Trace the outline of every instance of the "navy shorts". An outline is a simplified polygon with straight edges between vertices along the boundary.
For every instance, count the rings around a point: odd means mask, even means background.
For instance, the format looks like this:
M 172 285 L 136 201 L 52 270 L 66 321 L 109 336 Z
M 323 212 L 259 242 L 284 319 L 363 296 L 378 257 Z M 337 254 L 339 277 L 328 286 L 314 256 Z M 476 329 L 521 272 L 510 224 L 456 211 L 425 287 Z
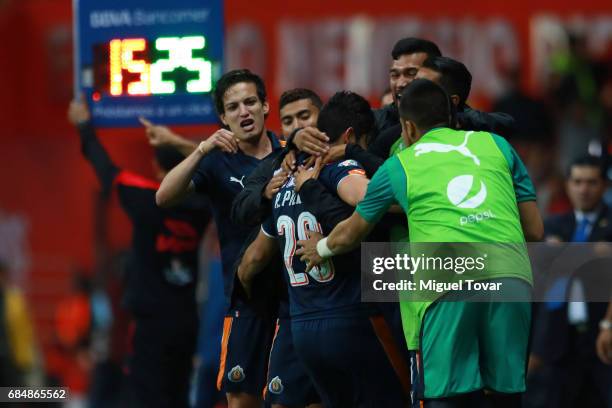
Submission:
M 409 399 L 410 376 L 407 362 L 400 352 L 387 323 L 382 316 L 368 317 L 356 317 L 346 318 L 332 318 L 292 322 L 292 329 L 295 348 L 297 353 L 313 382 L 326 408 L 347 407 L 379 408 L 390 407 L 394 408 L 408 405 Z
M 217 379 L 217 388 L 221 391 L 228 393 L 247 393 L 261 398 L 262 391 L 265 387 L 269 353 L 274 332 L 274 321 L 250 314 L 241 314 L 233 311 L 232 315 L 226 316 L 224 320 L 221 350 L 220 366 Z
M 267 385 L 264 391 L 264 395 L 266 402 L 288 406 L 306 406 L 310 404 L 320 402 L 320 400 L 313 383 L 306 371 L 301 361 L 299 360 L 294 348 L 291 327 L 291 319 L 279 319 L 277 323 L 276 331 L 272 345 L 270 356 Z

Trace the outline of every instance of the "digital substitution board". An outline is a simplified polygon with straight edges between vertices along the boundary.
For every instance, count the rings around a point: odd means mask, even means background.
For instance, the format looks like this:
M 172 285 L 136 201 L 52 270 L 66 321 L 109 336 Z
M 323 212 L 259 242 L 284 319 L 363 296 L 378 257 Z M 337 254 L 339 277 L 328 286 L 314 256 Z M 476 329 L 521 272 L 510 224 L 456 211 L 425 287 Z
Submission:
M 160 124 L 186 124 L 215 123 L 217 119 L 211 93 L 216 80 L 222 74 L 223 48 L 223 23 L 222 0 L 175 0 L 171 1 L 153 0 L 73 0 L 75 51 L 75 90 L 87 96 L 95 125 L 105 127 L 139 126 L 138 117 L 143 116 Z

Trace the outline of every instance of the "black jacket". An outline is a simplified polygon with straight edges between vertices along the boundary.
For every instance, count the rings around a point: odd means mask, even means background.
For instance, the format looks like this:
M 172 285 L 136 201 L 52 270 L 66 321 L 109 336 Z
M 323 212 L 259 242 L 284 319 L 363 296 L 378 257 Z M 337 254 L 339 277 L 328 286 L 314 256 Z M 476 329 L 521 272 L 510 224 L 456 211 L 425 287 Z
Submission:
M 553 310 L 546 307 L 546 303 L 539 303 L 536 315 L 533 333 L 532 352 L 550 363 L 559 361 L 568 357 L 575 353 L 579 353 L 584 357 L 588 356 L 595 361 L 595 341 L 599 332 L 598 323 L 605 315 L 607 308 L 607 303 L 599 302 L 587 302 L 588 321 L 586 327 L 582 328 L 579 337 L 575 329 L 569 324 L 566 304 Z M 554 237 L 564 242 L 571 242 L 576 226 L 574 211 L 550 217 L 545 222 L 545 236 Z M 589 242 L 595 242 L 599 241 L 612 242 L 612 210 L 603 204 L 589 237 Z
M 515 125 L 515 121 L 510 115 L 499 112 L 482 112 L 466 106 L 464 110 L 455 114 L 459 129 L 479 131 L 488 131 L 505 137 L 511 135 L 514 130 Z M 388 127 L 378 135 L 368 148 L 369 152 L 379 157 L 388 158 L 392 146 L 401 135 L 401 125 L 397 122 L 393 125 Z M 365 166 L 363 162 L 359 162 Z M 375 164 L 375 161 L 370 162 Z M 369 160 L 375 160 L 370 158 Z

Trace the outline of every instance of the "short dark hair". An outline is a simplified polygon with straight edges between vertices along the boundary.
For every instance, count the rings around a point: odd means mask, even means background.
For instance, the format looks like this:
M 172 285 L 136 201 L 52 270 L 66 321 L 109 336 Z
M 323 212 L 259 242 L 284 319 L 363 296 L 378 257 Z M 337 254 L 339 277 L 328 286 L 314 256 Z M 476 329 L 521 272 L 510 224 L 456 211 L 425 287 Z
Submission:
M 165 146 L 166 147 L 159 147 L 155 148 L 154 152 L 155 158 L 160 168 L 168 172 L 182 161 L 184 157 L 179 151 L 174 148 Z
M 399 111 L 402 118 L 414 122 L 420 131 L 429 130 L 435 126 L 444 125 L 449 126 L 451 111 L 451 104 L 448 96 L 442 87 L 431 81 L 426 79 L 414 79 L 407 87 L 402 90 L 400 101 Z
M 403 55 L 422 52 L 428 55 L 428 57 L 435 56 L 440 56 L 442 55 L 437 45 L 431 41 L 424 39 L 412 37 L 407 37 L 396 42 L 391 53 L 393 59 L 396 60 Z
M 313 91 L 309 89 L 303 88 L 297 88 L 289 90 L 282 93 L 280 97 L 279 104 L 279 110 L 283 108 L 286 105 L 293 102 L 304 99 L 309 99 L 313 105 L 314 105 L 320 110 L 323 104 L 321 99 L 318 94 Z
M 602 179 L 605 180 L 607 179 L 607 174 L 605 163 L 601 158 L 595 156 L 587 155 L 583 155 L 585 156 L 578 157 L 573 160 L 568 167 L 567 171 L 567 175 L 568 179 L 571 175 L 571 172 L 574 167 L 590 167 L 599 169 L 599 174 Z
M 436 56 L 432 57 L 428 57 L 421 66 L 437 72 L 441 74 L 440 84 L 449 95 L 458 95 L 460 100 L 458 108 L 463 109 L 469 95 L 471 89 L 472 75 L 464 64 L 448 57 Z
M 226 73 L 217 81 L 213 93 L 215 105 L 218 114 L 224 114 L 224 95 L 229 88 L 238 83 L 246 82 L 255 84 L 257 91 L 257 95 L 262 103 L 266 102 L 267 96 L 264 82 L 261 77 L 253 73 L 247 69 L 240 69 L 236 70 L 233 70 Z
M 320 131 L 326 133 L 332 143 L 339 139 L 343 132 L 350 127 L 352 127 L 358 140 L 362 137 L 368 137 L 369 133 L 375 128 L 375 119 L 369 103 L 365 98 L 358 94 L 350 91 L 341 91 L 334 94 L 322 108 L 318 118 L 317 126 Z

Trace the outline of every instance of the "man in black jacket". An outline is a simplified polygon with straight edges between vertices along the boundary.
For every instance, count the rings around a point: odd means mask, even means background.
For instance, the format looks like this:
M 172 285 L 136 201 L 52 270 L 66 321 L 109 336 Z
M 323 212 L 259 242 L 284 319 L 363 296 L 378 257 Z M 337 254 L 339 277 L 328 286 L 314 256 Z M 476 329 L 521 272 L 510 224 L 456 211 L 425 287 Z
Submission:
M 454 126 L 459 129 L 467 129 L 477 131 L 486 131 L 506 135 L 512 132 L 514 124 L 513 118 L 504 113 L 491 113 L 474 110 L 467 105 L 467 100 L 471 89 L 472 77 L 468 69 L 460 62 L 447 57 L 436 56 L 426 58 L 415 77 L 428 79 L 440 85 L 447 93 L 451 100 L 455 117 Z M 369 149 L 370 152 L 380 157 L 387 157 L 396 153 L 402 149 L 401 126 L 398 124 L 389 128 L 378 136 Z
M 159 208 L 155 202 L 155 193 L 160 183 L 121 169 L 113 162 L 96 135 L 87 106 L 81 101 L 73 101 L 68 112 L 68 119 L 79 131 L 82 153 L 92 166 L 104 192 L 116 188 L 120 202 L 133 226 L 131 255 L 126 278 L 123 303 L 134 319 L 134 330 L 132 340 L 132 352 L 127 363 L 127 397 L 126 406 L 143 407 L 165 406 L 187 407 L 189 384 L 198 325 L 195 293 L 198 265 L 198 249 L 200 240 L 210 217 L 207 209 L 200 200 L 187 202 L 180 206 L 170 209 Z M 156 146 L 155 157 L 158 179 L 183 159 L 196 145 L 175 135 L 147 132 L 151 144 Z M 180 149 L 159 146 L 169 142 Z
M 435 56 L 441 56 L 441 52 L 436 44 L 428 40 L 419 38 L 407 37 L 396 42 L 391 52 L 392 60 L 389 72 L 389 89 L 393 98 L 393 102 L 379 109 L 374 110 L 376 125 L 376 135 L 392 126 L 399 124 L 399 115 L 398 110 L 399 96 L 404 88 L 415 78 L 419 68 L 427 58 Z
M 601 331 L 610 329 L 599 323 L 606 321 L 607 303 L 571 302 L 552 302 L 540 304 L 534 329 L 531 362 L 534 375 L 539 375 L 544 381 L 540 388 L 531 392 L 543 392 L 546 406 L 563 407 L 583 406 L 596 407 L 611 407 L 610 391 L 612 384 L 612 367 L 603 363 L 596 355 L 596 340 Z M 552 242 L 612 242 L 612 210 L 606 206 L 602 199 L 607 184 L 603 165 L 599 159 L 592 157 L 583 157 L 574 161 L 570 167 L 567 183 L 567 192 L 573 207 L 571 212 L 548 218 L 545 223 L 545 232 L 546 240 Z

